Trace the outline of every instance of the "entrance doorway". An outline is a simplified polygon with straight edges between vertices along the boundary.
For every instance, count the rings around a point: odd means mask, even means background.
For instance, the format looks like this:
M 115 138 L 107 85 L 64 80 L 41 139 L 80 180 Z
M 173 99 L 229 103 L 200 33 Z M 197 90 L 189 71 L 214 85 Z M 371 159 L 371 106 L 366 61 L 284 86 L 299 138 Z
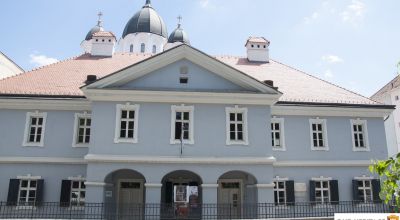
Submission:
M 118 211 L 119 219 L 142 219 L 143 209 L 143 181 L 139 180 L 132 180 L 127 179 L 123 180 L 119 180 L 118 186 L 119 188 L 118 197 Z
M 196 174 L 190 171 L 180 170 L 182 171 L 175 171 L 165 175 L 162 181 L 161 198 L 161 202 L 164 207 L 162 213 L 162 217 L 166 219 L 170 218 L 177 219 L 201 219 L 201 210 L 202 192 L 201 187 L 202 181 L 200 177 Z
M 242 201 L 242 191 L 243 191 L 242 187 L 243 185 L 241 180 L 230 180 L 232 179 L 226 180 L 223 179 L 219 181 L 219 187 L 218 204 L 222 205 L 219 211 L 220 216 L 225 216 L 229 215 L 230 217 L 237 218 L 241 217 Z

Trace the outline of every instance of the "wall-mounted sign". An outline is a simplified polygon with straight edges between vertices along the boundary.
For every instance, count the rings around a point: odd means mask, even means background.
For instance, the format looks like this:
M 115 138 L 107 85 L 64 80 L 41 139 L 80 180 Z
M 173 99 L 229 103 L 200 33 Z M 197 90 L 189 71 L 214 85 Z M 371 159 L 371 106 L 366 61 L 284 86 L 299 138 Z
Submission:
M 105 191 L 105 197 L 112 197 L 112 191 Z

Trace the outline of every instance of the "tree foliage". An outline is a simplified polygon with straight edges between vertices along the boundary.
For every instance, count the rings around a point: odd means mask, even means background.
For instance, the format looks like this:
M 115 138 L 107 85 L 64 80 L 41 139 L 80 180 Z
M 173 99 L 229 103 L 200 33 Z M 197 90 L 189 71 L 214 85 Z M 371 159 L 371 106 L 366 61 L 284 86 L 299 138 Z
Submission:
M 391 157 L 386 160 L 378 160 L 373 163 L 369 168 L 371 172 L 379 175 L 381 179 L 382 183 L 381 191 L 379 195 L 380 195 L 381 199 L 386 203 L 393 202 L 400 209 L 400 152 L 395 157 Z

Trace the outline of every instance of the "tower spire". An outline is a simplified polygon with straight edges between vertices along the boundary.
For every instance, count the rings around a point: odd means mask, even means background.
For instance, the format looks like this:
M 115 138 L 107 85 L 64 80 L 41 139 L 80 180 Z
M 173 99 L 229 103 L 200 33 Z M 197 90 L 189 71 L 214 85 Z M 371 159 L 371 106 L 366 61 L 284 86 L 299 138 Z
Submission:
M 180 15 L 177 17 L 178 21 L 178 28 L 180 28 L 181 27 L 181 23 L 182 19 L 183 19 L 181 15 Z
M 146 0 L 146 5 L 150 5 L 151 4 L 151 0 Z
M 102 22 L 101 18 L 103 15 L 104 14 L 100 11 L 97 15 L 98 15 L 98 19 L 97 26 L 102 27 Z

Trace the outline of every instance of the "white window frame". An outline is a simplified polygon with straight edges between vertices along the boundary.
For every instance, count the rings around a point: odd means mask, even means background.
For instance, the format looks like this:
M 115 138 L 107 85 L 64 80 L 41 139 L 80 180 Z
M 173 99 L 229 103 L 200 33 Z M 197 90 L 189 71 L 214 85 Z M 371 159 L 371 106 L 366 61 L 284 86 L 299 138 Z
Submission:
M 282 206 L 286 206 L 287 204 L 287 194 L 286 190 L 287 190 L 286 186 L 286 182 L 287 180 L 288 182 L 289 178 L 284 178 L 277 176 L 273 179 L 274 185 L 274 189 L 273 187 L 274 195 L 275 197 L 275 193 L 276 191 L 278 196 L 277 201 L 277 205 Z M 283 191 L 284 193 L 284 202 L 282 203 L 279 202 L 279 191 Z M 284 188 L 275 188 L 275 186 L 278 186 L 278 182 L 284 182 Z
M 351 133 L 352 141 L 353 151 L 370 151 L 368 133 L 367 124 L 367 120 L 362 120 L 358 118 L 359 119 L 352 119 L 350 120 L 351 128 Z M 356 147 L 355 145 L 354 130 L 353 126 L 356 125 L 362 125 L 363 130 L 364 146 L 365 147 Z
M 321 193 L 322 197 L 320 198 L 324 198 L 325 197 L 323 193 L 324 190 L 327 189 L 328 193 L 328 202 L 322 201 L 317 202 L 317 197 L 316 195 L 317 191 L 316 182 L 315 184 L 315 202 L 319 204 L 330 204 L 331 200 L 330 183 L 330 181 L 333 179 L 330 177 L 326 177 L 320 176 L 322 177 L 316 177 L 312 178 L 313 181 L 322 183 L 321 184 L 321 188 L 319 188 L 322 194 Z M 322 182 L 324 182 L 324 181 L 328 182 L 328 188 L 324 188 Z
M 91 119 L 91 114 L 90 114 L 86 112 L 82 113 L 75 113 L 74 127 L 74 131 L 73 138 L 72 147 L 88 147 L 90 143 L 91 140 L 90 141 L 89 139 L 89 143 L 78 143 L 79 137 L 78 136 L 80 126 L 79 121 L 79 120 L 83 118 L 87 119 Z M 91 139 L 92 133 L 92 126 L 89 126 L 90 132 L 90 139 Z M 86 128 L 89 127 L 85 125 L 85 137 L 86 135 Z M 92 120 L 91 121 L 92 123 Z
M 315 118 L 311 118 L 310 120 L 309 118 L 310 132 L 310 136 L 311 150 L 318 151 L 329 151 L 328 139 L 327 130 L 327 124 L 326 119 Z M 314 146 L 313 135 L 312 125 L 316 123 L 318 124 L 322 124 L 322 133 L 324 146 L 320 147 L 318 147 Z
M 75 176 L 77 177 L 68 177 L 68 180 L 72 181 L 71 182 L 70 202 L 70 207 L 73 208 L 84 208 L 84 207 L 86 200 L 86 187 L 82 189 L 82 184 L 85 184 L 86 179 L 84 177 L 80 176 Z M 71 201 L 72 201 L 72 194 L 74 190 L 73 189 L 73 182 L 79 182 L 79 186 L 78 190 L 75 190 L 79 192 L 78 201 L 77 205 L 73 205 Z M 81 200 L 81 196 L 80 194 L 82 191 L 85 192 L 85 198 L 83 198 L 83 203 L 81 206 L 79 202 Z
M 363 190 L 364 197 L 363 198 L 363 202 L 366 203 L 372 203 L 373 201 L 373 194 L 372 181 L 374 178 L 370 176 L 368 176 L 362 175 L 364 176 L 354 177 L 354 179 L 358 181 L 362 181 L 363 182 L 363 186 L 360 188 L 357 184 L 357 190 Z M 366 190 L 370 190 L 370 201 L 366 201 Z M 365 181 L 369 181 L 370 182 L 370 186 L 368 187 L 365 186 Z
M 37 111 L 33 112 L 27 112 L 26 117 L 25 129 L 24 133 L 24 137 L 22 145 L 25 146 L 43 147 L 44 145 L 45 130 L 47 114 L 46 112 L 42 112 Z M 33 118 L 34 117 L 41 117 L 43 118 L 42 127 L 41 125 L 42 130 L 41 135 L 40 142 L 30 142 L 28 141 L 30 134 L 31 122 L 31 118 Z
M 194 144 L 194 125 L 193 127 L 194 121 L 194 106 L 190 106 L 180 105 L 181 106 L 176 105 L 172 105 L 171 108 L 171 129 L 170 144 L 181 144 L 181 141 L 175 139 L 175 130 L 176 112 L 180 111 L 189 112 L 189 139 L 187 140 L 183 140 L 183 144 Z
M 225 108 L 226 114 L 226 145 L 249 145 L 248 138 L 248 130 L 247 115 L 248 109 L 245 107 L 239 108 L 238 105 L 235 105 L 235 107 L 227 107 Z M 230 113 L 241 113 L 243 116 L 243 140 L 239 141 L 235 140 L 230 140 Z
M 18 197 L 17 200 L 17 208 L 20 209 L 33 209 L 36 202 L 37 196 L 37 188 L 38 180 L 42 179 L 42 177 L 40 176 L 33 176 L 30 174 L 23 176 L 17 176 L 17 179 L 19 179 Z M 35 192 L 35 200 L 32 205 L 20 204 L 20 197 L 22 186 L 21 188 L 22 181 L 28 181 L 28 187 L 24 187 L 24 188 L 27 192 L 26 200 L 28 200 L 29 196 L 29 191 L 33 190 L 34 188 Z M 36 181 L 36 187 L 30 187 L 31 183 L 31 181 Z M 28 201 L 25 201 L 25 203 L 28 203 Z
M 285 141 L 284 128 L 284 118 L 280 118 L 275 117 L 271 118 L 271 120 L 270 127 L 272 123 L 279 123 L 280 131 L 279 129 L 280 137 L 280 145 L 279 147 L 275 146 L 272 146 L 272 150 L 277 151 L 286 151 Z M 271 130 L 271 134 L 274 133 L 272 128 Z M 276 141 L 273 142 L 276 143 Z M 270 137 L 273 138 L 275 137 Z
M 136 104 L 133 105 L 129 103 L 125 103 L 127 104 L 117 104 L 116 107 L 116 117 L 115 132 L 114 143 L 138 143 L 138 122 L 140 105 Z M 120 138 L 120 132 L 121 126 L 120 128 L 121 122 L 121 112 L 122 110 L 131 111 L 135 111 L 134 122 L 134 128 L 133 138 Z

